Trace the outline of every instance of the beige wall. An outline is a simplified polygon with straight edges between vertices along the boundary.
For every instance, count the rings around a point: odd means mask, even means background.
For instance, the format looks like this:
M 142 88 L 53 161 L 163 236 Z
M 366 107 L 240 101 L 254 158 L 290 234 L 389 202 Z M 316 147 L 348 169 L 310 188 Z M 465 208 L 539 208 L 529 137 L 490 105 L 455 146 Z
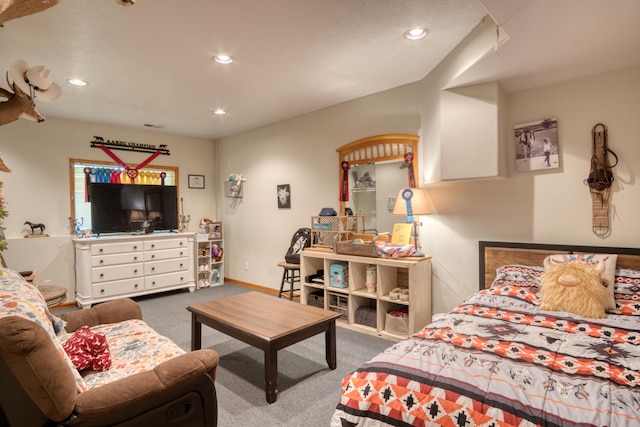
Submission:
M 424 237 L 427 252 L 433 254 L 434 312 L 448 310 L 478 288 L 478 240 L 519 241 L 527 242 L 638 247 L 640 232 L 636 213 L 640 206 L 640 188 L 636 185 L 636 175 L 640 167 L 640 145 L 635 137 L 637 114 L 640 109 L 640 66 L 623 69 L 510 94 L 507 98 L 507 125 L 505 131 L 511 135 L 516 124 L 555 116 L 558 120 L 559 149 L 561 153 L 559 169 L 517 173 L 515 169 L 513 143 L 507 145 L 508 173 L 505 179 L 464 181 L 435 184 L 427 188 L 436 213 L 425 218 Z M 612 197 L 611 235 L 605 239 L 596 238 L 591 229 L 591 200 L 588 188 L 582 183 L 588 174 L 591 151 L 591 128 L 600 121 L 609 128 L 609 146 L 622 158 L 616 169 Z
M 75 298 L 74 260 L 68 219 L 70 215 L 69 158 L 75 158 L 105 161 L 111 160 L 101 149 L 89 147 L 96 134 L 107 139 L 157 145 L 166 144 L 172 154 L 159 156 L 151 164 L 179 166 L 180 195 L 184 200 L 185 213 L 192 215 L 191 230 L 195 232 L 197 222 L 204 216 L 210 217 L 216 215 L 216 165 L 215 146 L 214 141 L 163 134 L 155 132 L 90 123 L 62 120 L 48 117 L 44 123 L 38 124 L 25 120 L 20 120 L 0 127 L 0 152 L 6 164 L 13 170 L 9 173 L 0 172 L 0 179 L 4 184 L 3 190 L 9 215 L 4 221 L 9 247 L 3 254 L 9 266 L 20 271 L 37 269 L 40 282 L 49 279 L 52 283 L 70 288 L 68 299 Z M 29 229 L 23 225 L 26 220 L 46 224 L 47 238 L 23 238 Z M 149 157 L 150 153 L 136 153 L 124 151 L 113 151 L 127 164 L 139 164 Z M 205 174 L 206 189 L 202 190 L 187 189 L 187 174 Z
M 224 222 L 225 244 L 225 276 L 244 282 L 275 288 L 279 287 L 283 270 L 276 264 L 283 260 L 293 234 L 300 227 L 310 227 L 311 216 L 317 215 L 324 206 L 338 210 L 338 180 L 339 170 L 337 148 L 352 141 L 369 136 L 388 133 L 401 133 L 418 134 L 420 125 L 420 94 L 418 85 L 407 85 L 396 89 L 342 104 L 249 132 L 220 140 L 218 149 L 221 161 L 219 175 L 221 182 L 232 173 L 242 173 L 246 179 L 243 199 L 236 205 L 234 199 L 225 199 L 221 218 Z M 277 209 L 276 187 L 280 184 L 291 184 L 291 209 Z
M 220 141 L 221 180 L 231 172 L 244 173 L 248 179 L 242 203 L 222 214 L 227 235 L 226 252 L 226 276 L 242 281 L 277 288 L 282 272 L 277 266 L 288 246 L 290 236 L 298 227 L 309 226 L 310 217 L 326 206 L 337 208 L 338 190 L 336 148 L 355 139 L 383 133 L 404 132 L 421 134 L 421 182 L 426 184 L 434 210 L 432 215 L 423 217 L 422 239 L 424 251 L 433 256 L 433 312 L 449 310 L 478 288 L 478 240 L 493 240 L 613 246 L 637 246 L 638 234 L 635 212 L 640 206 L 639 190 L 635 185 L 635 171 L 640 169 L 640 145 L 635 142 L 635 116 L 639 110 L 640 67 L 634 67 L 500 96 L 499 130 L 502 141 L 499 152 L 502 178 L 440 182 L 440 133 L 439 100 L 441 89 L 492 47 L 491 28 L 480 26 L 468 41 L 464 43 L 436 70 L 420 82 L 350 102 Z M 600 121 L 609 127 L 610 146 L 623 158 L 616 171 L 613 199 L 612 234 L 603 241 L 591 232 L 591 201 L 587 187 L 582 183 L 589 170 L 591 128 Z M 560 169 L 515 173 L 513 131 L 514 124 L 556 117 L 559 125 Z M 275 198 L 276 184 L 291 183 L 292 210 L 278 211 Z M 416 114 L 422 122 L 416 127 Z

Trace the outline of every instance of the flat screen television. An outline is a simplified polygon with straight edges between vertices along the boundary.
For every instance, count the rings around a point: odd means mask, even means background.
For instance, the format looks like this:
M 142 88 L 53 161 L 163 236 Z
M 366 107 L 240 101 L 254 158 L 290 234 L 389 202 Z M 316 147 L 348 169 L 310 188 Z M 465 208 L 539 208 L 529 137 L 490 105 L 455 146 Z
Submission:
M 155 185 L 133 184 L 90 183 L 91 222 L 92 232 L 97 234 L 106 233 L 139 232 L 169 231 L 178 229 L 178 212 L 177 187 Z

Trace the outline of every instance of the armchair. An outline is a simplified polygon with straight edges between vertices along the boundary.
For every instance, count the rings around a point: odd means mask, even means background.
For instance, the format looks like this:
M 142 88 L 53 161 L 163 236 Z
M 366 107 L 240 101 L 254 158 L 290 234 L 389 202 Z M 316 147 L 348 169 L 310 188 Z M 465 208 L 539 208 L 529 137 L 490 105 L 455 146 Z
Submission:
M 129 299 L 110 301 L 88 309 L 65 313 L 56 318 L 49 313 L 42 297 L 35 287 L 10 270 L 2 269 L 0 280 L 0 406 L 0 425 L 17 426 L 131 426 L 146 425 L 215 426 L 217 422 L 217 401 L 214 383 L 219 358 L 215 351 L 207 349 L 186 353 L 171 341 L 159 335 L 142 321 L 141 311 L 137 303 Z M 60 344 L 81 326 L 87 326 L 105 332 L 114 362 L 110 370 L 98 373 L 76 371 Z M 56 326 L 61 326 L 61 320 L 66 322 L 66 330 L 56 334 Z

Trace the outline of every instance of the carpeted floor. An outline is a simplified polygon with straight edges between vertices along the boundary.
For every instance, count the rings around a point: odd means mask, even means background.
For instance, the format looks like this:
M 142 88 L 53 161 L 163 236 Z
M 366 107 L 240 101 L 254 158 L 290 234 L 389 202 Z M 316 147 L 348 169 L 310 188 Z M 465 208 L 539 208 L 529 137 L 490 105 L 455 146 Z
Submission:
M 203 325 L 202 332 L 202 347 L 216 350 L 221 357 L 216 382 L 219 410 L 219 427 L 253 427 L 298 426 L 313 427 L 327 426 L 340 395 L 342 378 L 378 353 L 393 345 L 392 341 L 340 327 L 337 328 L 337 370 L 330 370 L 326 364 L 324 333 L 278 351 L 278 397 L 275 403 L 269 404 L 265 401 L 263 352 Z M 250 289 L 231 284 L 198 290 L 193 293 L 181 291 L 160 294 L 136 299 L 142 307 L 144 320 L 160 333 L 166 336 L 189 352 L 191 343 L 191 317 L 185 307 L 191 304 L 246 292 Z

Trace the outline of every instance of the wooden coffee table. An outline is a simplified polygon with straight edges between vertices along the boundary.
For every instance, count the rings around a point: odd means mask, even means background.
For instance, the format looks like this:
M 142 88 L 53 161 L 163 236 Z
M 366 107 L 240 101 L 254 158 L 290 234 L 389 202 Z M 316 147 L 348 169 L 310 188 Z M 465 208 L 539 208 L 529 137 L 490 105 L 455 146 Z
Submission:
M 277 354 L 278 350 L 325 331 L 325 340 L 326 360 L 330 369 L 336 369 L 336 331 L 335 321 L 340 315 L 339 313 L 279 298 L 258 292 L 248 292 L 233 296 L 196 304 L 186 307 L 192 314 L 192 350 L 201 349 L 201 330 L 203 324 L 264 351 L 266 401 L 272 403 L 276 401 L 278 389 L 277 384 Z

